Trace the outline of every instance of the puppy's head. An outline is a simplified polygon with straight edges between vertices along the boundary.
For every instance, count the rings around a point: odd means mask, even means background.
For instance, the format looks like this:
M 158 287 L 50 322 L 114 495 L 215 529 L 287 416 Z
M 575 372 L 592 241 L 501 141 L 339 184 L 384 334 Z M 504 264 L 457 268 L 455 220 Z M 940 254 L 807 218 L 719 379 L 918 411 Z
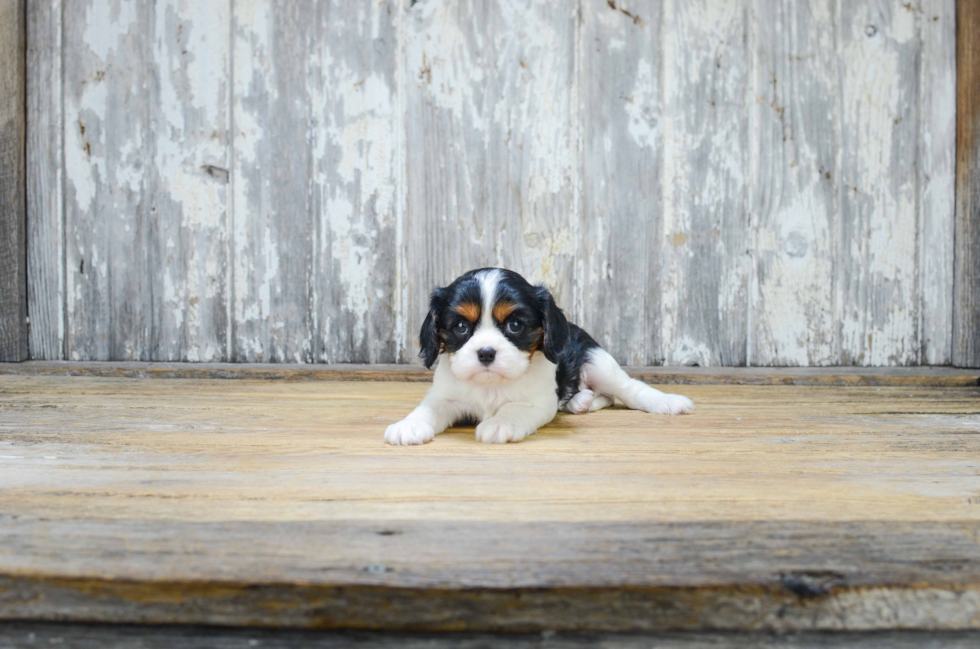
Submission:
M 461 380 L 490 385 L 518 378 L 526 371 L 534 354 L 540 351 L 551 363 L 557 363 L 568 337 L 568 324 L 547 288 L 533 286 L 517 273 L 501 269 L 479 269 L 464 274 L 447 287 L 434 289 L 430 302 L 430 310 L 422 326 L 420 334 L 421 355 L 427 367 L 431 367 L 440 353 L 444 353 L 454 376 Z

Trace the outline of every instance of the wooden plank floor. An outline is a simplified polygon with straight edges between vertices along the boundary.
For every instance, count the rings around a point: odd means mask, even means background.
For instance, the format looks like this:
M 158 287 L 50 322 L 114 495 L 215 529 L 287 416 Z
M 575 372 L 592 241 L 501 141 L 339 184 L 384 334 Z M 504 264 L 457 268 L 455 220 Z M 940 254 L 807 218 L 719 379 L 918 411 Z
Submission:
M 412 409 L 427 388 L 420 383 L 163 380 L 11 374 L 0 376 L 0 619 L 488 631 L 588 630 L 592 631 L 938 629 L 980 629 L 980 388 L 693 385 L 682 390 L 698 404 L 696 414 L 672 419 L 616 408 L 584 416 L 562 416 L 520 445 L 486 446 L 475 442 L 471 429 L 450 430 L 425 447 L 389 447 L 382 443 L 383 428 Z

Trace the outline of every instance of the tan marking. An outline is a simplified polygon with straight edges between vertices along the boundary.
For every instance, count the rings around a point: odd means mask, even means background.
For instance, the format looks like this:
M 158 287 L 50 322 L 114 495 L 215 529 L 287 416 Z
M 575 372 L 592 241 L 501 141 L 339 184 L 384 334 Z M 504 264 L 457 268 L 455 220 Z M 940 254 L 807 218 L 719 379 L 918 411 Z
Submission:
M 499 322 L 503 322 L 508 316 L 516 310 L 517 306 L 516 304 L 509 302 L 499 302 L 494 306 L 492 311 L 494 319 Z
M 455 311 L 472 323 L 480 319 L 481 309 L 480 304 L 469 302 L 455 306 Z
M 532 345 L 529 351 L 529 357 L 533 356 L 534 352 L 539 349 L 543 341 L 543 335 L 537 338 Z

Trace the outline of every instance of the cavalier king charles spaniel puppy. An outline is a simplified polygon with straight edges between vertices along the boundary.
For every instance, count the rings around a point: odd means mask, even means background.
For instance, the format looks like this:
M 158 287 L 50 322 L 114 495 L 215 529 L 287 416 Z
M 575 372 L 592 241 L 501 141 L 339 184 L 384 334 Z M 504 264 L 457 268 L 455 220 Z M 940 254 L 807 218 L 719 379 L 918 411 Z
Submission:
M 476 439 L 485 443 L 519 442 L 553 419 L 559 409 L 569 413 L 582 414 L 610 406 L 617 397 L 629 408 L 660 414 L 681 414 L 693 411 L 693 402 L 684 396 L 663 393 L 642 382 L 629 377 L 612 356 L 579 327 L 568 322 L 549 291 L 543 286 L 533 286 L 517 273 L 496 267 L 469 271 L 448 286 L 432 291 L 429 311 L 420 330 L 420 355 L 428 369 L 438 360 L 432 386 L 420 405 L 404 419 L 387 427 L 384 440 L 392 445 L 415 445 L 427 443 L 451 425 L 476 425 Z

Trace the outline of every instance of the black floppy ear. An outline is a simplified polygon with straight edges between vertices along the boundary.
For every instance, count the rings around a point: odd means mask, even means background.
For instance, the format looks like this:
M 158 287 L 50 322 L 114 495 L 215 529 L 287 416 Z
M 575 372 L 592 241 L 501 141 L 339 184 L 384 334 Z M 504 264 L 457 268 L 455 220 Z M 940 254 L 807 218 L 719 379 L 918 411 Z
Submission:
M 561 309 L 557 306 L 553 297 L 548 289 L 542 286 L 537 288 L 537 296 L 540 308 L 543 313 L 544 333 L 543 350 L 546 357 L 551 363 L 557 363 L 566 346 L 569 334 L 568 323 Z
M 445 302 L 443 289 L 438 287 L 433 290 L 430 299 L 430 309 L 421 326 L 419 337 L 420 349 L 419 356 L 424 359 L 424 364 L 427 369 L 431 369 L 439 353 L 441 346 L 437 330 L 437 322 Z

